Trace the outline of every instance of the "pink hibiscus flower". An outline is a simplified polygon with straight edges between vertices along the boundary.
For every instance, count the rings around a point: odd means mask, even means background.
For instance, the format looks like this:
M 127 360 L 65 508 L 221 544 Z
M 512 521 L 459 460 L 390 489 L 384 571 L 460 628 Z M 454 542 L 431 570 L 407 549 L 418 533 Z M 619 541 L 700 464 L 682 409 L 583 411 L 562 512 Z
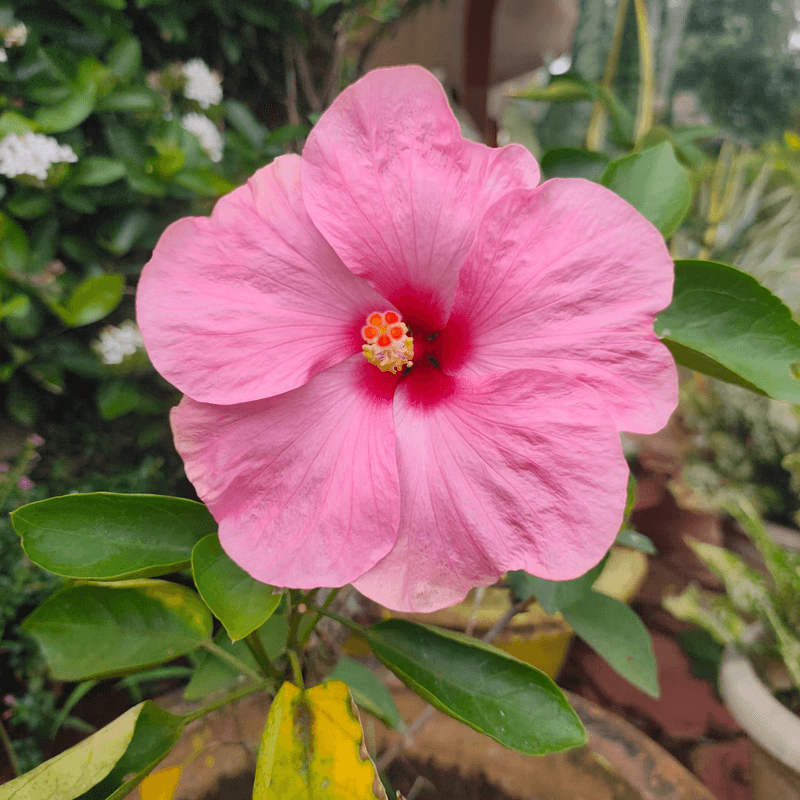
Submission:
M 301 156 L 281 156 L 219 202 L 210 218 L 184 218 L 167 228 L 142 274 L 137 297 L 138 319 L 153 365 L 186 395 L 171 417 L 175 440 L 190 479 L 217 520 L 222 545 L 233 560 L 261 582 L 298 588 L 352 584 L 368 596 L 396 610 L 430 610 L 458 602 L 472 586 L 487 585 L 512 568 L 552 579 L 575 578 L 597 563 L 613 541 L 622 521 L 627 477 L 618 431 L 653 432 L 664 425 L 677 400 L 675 363 L 651 330 L 655 314 L 670 302 L 673 267 L 660 233 L 625 201 L 597 184 L 575 179 L 540 182 L 537 164 L 519 145 L 493 149 L 464 140 L 439 83 L 421 67 L 375 70 L 341 94 L 312 130 Z

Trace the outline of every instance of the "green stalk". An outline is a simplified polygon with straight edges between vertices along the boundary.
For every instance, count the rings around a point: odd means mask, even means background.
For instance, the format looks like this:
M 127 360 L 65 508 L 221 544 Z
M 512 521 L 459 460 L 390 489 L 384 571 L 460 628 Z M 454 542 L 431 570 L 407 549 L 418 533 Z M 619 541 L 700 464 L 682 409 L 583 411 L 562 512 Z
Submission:
M 621 51 L 625 22 L 628 6 L 628 0 L 619 0 L 612 38 L 600 85 L 603 90 L 611 91 L 617 68 Z M 601 90 L 594 103 L 586 137 L 586 147 L 590 150 L 601 150 L 604 130 L 604 123 L 607 111 Z
M 228 652 L 211 641 L 201 643 L 201 647 L 210 653 L 227 663 L 239 672 L 258 682 L 261 682 L 263 676 L 235 656 Z
M 303 622 L 306 622 L 307 618 L 303 619 L 298 627 L 297 649 L 301 651 L 321 618 L 322 614 L 317 611 L 312 620 L 303 627 Z M 340 591 L 341 587 L 332 589 L 320 608 L 327 610 L 330 605 Z
M 304 683 L 302 671 L 296 651 L 291 649 L 286 652 L 291 665 L 295 683 L 299 689 L 304 690 Z
M 638 147 L 644 135 L 652 128 L 654 116 L 654 63 L 652 42 L 650 36 L 647 12 L 645 0 L 633 0 L 636 14 L 637 34 L 639 49 L 639 59 L 640 75 L 639 92 L 634 130 L 634 141 Z
M 0 740 L 4 746 L 8 756 L 12 771 L 13 777 L 17 777 L 21 775 L 22 771 L 16 754 L 13 747 L 11 740 L 0 719 Z
M 283 679 L 283 675 L 274 665 L 270 659 L 258 635 L 257 631 L 253 631 L 244 640 L 262 671 L 267 675 L 280 683 Z
M 260 681 L 255 684 L 250 684 L 219 699 L 189 714 L 182 716 L 182 718 L 186 724 L 200 718 L 213 711 L 229 703 L 262 689 L 272 686 L 273 682 L 269 681 Z

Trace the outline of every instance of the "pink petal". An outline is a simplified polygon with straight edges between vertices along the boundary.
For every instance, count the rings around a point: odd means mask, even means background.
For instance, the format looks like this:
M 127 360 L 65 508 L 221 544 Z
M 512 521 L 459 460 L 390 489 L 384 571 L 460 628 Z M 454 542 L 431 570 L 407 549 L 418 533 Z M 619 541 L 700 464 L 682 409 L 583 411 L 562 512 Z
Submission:
M 479 219 L 491 203 L 513 188 L 534 188 L 540 179 L 537 163 L 524 148 L 514 145 L 495 150 L 463 139 L 440 83 L 428 72 L 417 65 L 374 70 L 342 93 L 313 128 L 303 151 L 303 196 L 312 219 L 349 268 L 403 310 L 407 319 L 436 331 L 446 321 L 457 282 L 459 268 L 472 243 Z
M 300 388 L 272 398 L 240 405 L 215 406 L 184 398 L 171 417 L 176 447 L 185 463 L 187 475 L 218 522 L 220 542 L 230 557 L 256 579 L 273 585 L 306 588 L 344 585 L 375 564 L 394 544 L 399 516 L 399 496 L 392 414 L 392 391 L 397 379 L 381 374 L 360 355 L 321 373 Z
M 144 267 L 137 294 L 137 315 L 149 355 L 158 371 L 183 392 L 201 402 L 239 403 L 276 395 L 305 384 L 312 376 L 361 350 L 360 330 L 368 313 L 389 308 L 387 302 L 362 280 L 348 271 L 309 219 L 300 195 L 300 157 L 285 155 L 255 174 L 248 183 L 218 201 L 211 218 L 185 218 L 171 225 L 162 236 L 149 263 Z
M 671 302 L 674 266 L 659 231 L 629 204 L 605 188 L 582 179 L 550 180 L 532 192 L 516 191 L 497 202 L 484 217 L 474 247 L 462 271 L 451 322 L 464 342 L 461 368 L 479 374 L 528 367 L 572 375 L 602 395 L 619 430 L 651 434 L 665 425 L 677 402 L 677 377 L 673 358 L 652 332 L 654 316 Z
M 567 377 L 530 370 L 495 375 L 447 377 L 436 370 L 416 367 L 395 393 L 395 422 L 402 503 L 398 540 L 389 554 L 353 584 L 363 593 L 393 610 L 427 611 L 456 603 L 474 586 L 490 584 L 508 569 L 523 569 L 546 578 L 559 580 L 577 577 L 598 562 L 614 540 L 623 519 L 628 471 L 615 428 L 600 399 Z M 438 399 L 431 401 L 430 383 L 439 382 Z

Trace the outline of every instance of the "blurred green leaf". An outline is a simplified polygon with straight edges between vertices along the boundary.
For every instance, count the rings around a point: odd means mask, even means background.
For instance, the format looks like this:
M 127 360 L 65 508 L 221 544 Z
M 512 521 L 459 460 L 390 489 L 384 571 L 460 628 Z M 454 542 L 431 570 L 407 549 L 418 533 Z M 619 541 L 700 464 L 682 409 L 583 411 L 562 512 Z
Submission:
M 77 287 L 65 307 L 53 301 L 48 302 L 49 307 L 61 318 L 63 322 L 71 327 L 78 327 L 95 322 L 105 317 L 115 309 L 121 300 L 124 292 L 124 281 L 121 276 L 108 274 L 88 278 Z
M 22 627 L 40 644 L 53 679 L 76 681 L 88 678 L 118 675 L 147 666 L 168 661 L 188 652 L 210 637 L 212 621 L 205 605 L 195 593 L 179 585 L 159 580 L 136 580 L 112 584 L 78 584 L 66 587 L 52 596 L 26 618 Z
M 99 243 L 116 256 L 123 255 L 129 252 L 136 243 L 150 227 L 154 221 L 153 215 L 142 207 L 135 207 L 124 212 L 109 223 L 104 229 Z
M 689 178 L 677 160 L 673 148 L 668 141 L 646 150 L 623 157 L 609 164 L 602 176 L 601 183 L 625 199 L 656 226 L 666 236 L 671 235 L 677 228 L 691 206 L 692 194 Z
M 71 130 L 84 121 L 94 110 L 97 98 L 97 85 L 91 82 L 90 84 L 76 88 L 65 101 L 54 106 L 46 107 L 41 107 L 34 113 L 34 121 L 44 133 L 56 133 Z
M 610 160 L 605 154 L 576 148 L 563 147 L 549 149 L 542 157 L 540 164 L 543 173 L 546 178 L 584 178 L 595 182 L 599 182 Z
M 9 134 L 13 134 L 22 135 L 28 132 L 35 132 L 38 128 L 37 124 L 18 113 L 13 111 L 4 111 L 0 116 L 0 139 Z
M 27 236 L 20 226 L 8 215 L 0 211 L 0 274 L 11 275 L 15 273 L 24 273 L 27 268 L 30 249 Z
M 116 43 L 109 53 L 107 65 L 111 73 L 119 79 L 128 80 L 132 78 L 138 70 L 141 63 L 141 47 L 137 38 L 131 36 Z
M 97 110 L 107 112 L 111 111 L 118 112 L 129 112 L 146 110 L 158 107 L 161 103 L 161 96 L 156 91 L 144 86 L 136 86 L 132 87 L 125 87 L 116 89 L 100 100 L 97 104 Z
M 249 109 L 244 104 L 237 100 L 233 99 L 225 100 L 224 106 L 226 117 L 229 123 L 245 137 L 250 143 L 254 147 L 258 149 L 262 146 L 267 134 L 266 128 L 258 122 Z
M 616 540 L 616 544 L 638 550 L 649 555 L 656 555 L 657 551 L 656 547 L 648 537 L 629 527 L 623 527 L 619 533 Z
M 699 625 L 721 644 L 726 644 L 739 642 L 746 626 L 730 599 L 723 595 L 702 590 L 696 584 L 689 584 L 680 595 L 666 596 L 663 601 L 663 606 L 674 616 L 684 621 Z
M 126 173 L 125 165 L 117 159 L 101 156 L 94 156 L 81 159 L 73 172 L 72 181 L 77 186 L 100 186 L 109 184 L 124 177 Z

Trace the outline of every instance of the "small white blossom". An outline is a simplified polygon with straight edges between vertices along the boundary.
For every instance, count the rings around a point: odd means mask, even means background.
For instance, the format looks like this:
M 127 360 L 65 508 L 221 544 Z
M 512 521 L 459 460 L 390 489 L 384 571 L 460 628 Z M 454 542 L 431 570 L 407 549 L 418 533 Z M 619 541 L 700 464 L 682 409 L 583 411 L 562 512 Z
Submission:
M 215 163 L 221 161 L 223 150 L 223 137 L 213 122 L 203 114 L 191 112 L 182 116 L 182 125 L 184 129 L 198 137 L 203 149 L 208 155 L 211 161 Z
M 143 339 L 135 321 L 127 320 L 119 326 L 108 326 L 101 331 L 98 339 L 92 343 L 92 347 L 99 356 L 102 362 L 109 365 L 121 364 L 129 356 L 135 355 L 138 350 L 144 347 Z
M 62 162 L 76 162 L 78 157 L 69 145 L 60 145 L 55 138 L 32 132 L 27 132 L 21 136 L 17 134 L 9 134 L 0 141 L 0 174 L 13 178 L 21 174 L 30 175 L 44 181 L 47 177 L 47 171 L 51 164 Z
M 8 61 L 8 56 L 6 50 L 2 47 L 0 47 L 0 63 L 3 63 Z
M 194 58 L 185 63 L 182 70 L 186 80 L 186 85 L 184 89 L 185 98 L 196 100 L 202 108 L 206 109 L 213 105 L 219 104 L 222 100 L 221 76 L 216 72 L 211 70 L 200 58 Z
M 22 23 L 18 23 L 9 27 L 4 30 L 4 41 L 5 47 L 23 46 L 27 39 L 27 27 Z

